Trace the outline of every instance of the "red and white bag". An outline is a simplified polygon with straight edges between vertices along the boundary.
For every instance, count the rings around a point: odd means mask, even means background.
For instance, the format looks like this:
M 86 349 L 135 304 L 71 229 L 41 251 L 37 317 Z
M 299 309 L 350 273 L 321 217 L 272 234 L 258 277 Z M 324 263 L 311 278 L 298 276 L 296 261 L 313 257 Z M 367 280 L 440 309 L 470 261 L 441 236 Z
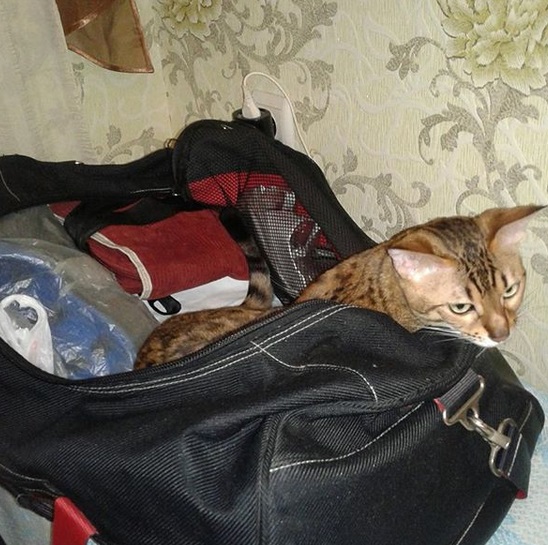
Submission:
M 128 292 L 150 301 L 153 309 L 162 316 L 207 306 L 207 300 L 214 296 L 213 306 L 239 304 L 247 293 L 248 268 L 246 259 L 237 243 L 233 240 L 220 221 L 216 210 L 203 210 L 181 211 L 164 219 L 143 225 L 127 225 L 115 224 L 104 227 L 92 234 L 87 241 L 87 249 L 91 255 L 112 272 L 122 287 Z M 55 214 L 62 222 L 78 204 L 73 201 L 49 205 Z

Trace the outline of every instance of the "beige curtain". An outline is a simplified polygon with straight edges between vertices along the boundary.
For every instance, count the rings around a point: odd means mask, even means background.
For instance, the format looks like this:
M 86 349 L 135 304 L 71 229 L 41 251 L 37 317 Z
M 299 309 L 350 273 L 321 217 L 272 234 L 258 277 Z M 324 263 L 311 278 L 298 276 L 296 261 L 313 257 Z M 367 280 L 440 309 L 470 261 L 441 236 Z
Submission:
M 81 105 L 55 0 L 2 0 L 0 4 L 0 102 L 0 154 L 22 154 L 45 160 L 77 160 L 92 162 L 94 155 L 81 113 Z M 18 506 L 15 500 L 5 491 L 0 489 L 0 532 L 7 545 L 26 543 L 45 545 L 49 543 L 49 522 Z
M 0 108 L 0 154 L 23 154 L 46 160 L 70 160 L 74 159 L 90 162 L 94 156 L 87 131 L 82 118 L 80 100 L 68 55 L 67 48 L 55 0 L 19 0 L 0 2 Z

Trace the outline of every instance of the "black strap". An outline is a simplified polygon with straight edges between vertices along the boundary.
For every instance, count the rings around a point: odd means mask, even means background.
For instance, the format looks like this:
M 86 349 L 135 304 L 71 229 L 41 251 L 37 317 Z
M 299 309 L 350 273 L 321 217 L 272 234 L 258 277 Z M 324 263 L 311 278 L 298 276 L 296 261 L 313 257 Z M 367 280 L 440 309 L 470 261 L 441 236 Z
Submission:
M 500 476 L 510 481 L 517 489 L 517 497 L 520 499 L 526 498 L 527 494 L 530 475 L 530 463 L 532 454 L 520 428 L 512 420 L 508 420 L 505 427 L 503 428 L 504 434 L 510 438 L 510 443 L 507 449 L 500 449 L 496 452 L 492 461 L 492 465 L 496 470 Z
M 172 149 L 162 148 L 129 163 L 90 165 L 73 161 L 57 162 L 46 162 L 19 155 L 0 156 L 0 216 L 31 206 L 69 201 L 94 201 L 100 198 L 108 198 L 112 199 L 127 198 L 137 199 L 146 196 L 163 196 L 174 195 L 174 182 L 172 170 Z
M 179 313 L 182 309 L 182 306 L 180 302 L 172 296 L 169 295 L 158 299 L 152 299 L 148 300 L 148 303 L 153 310 L 160 315 L 169 316 Z
M 523 498 L 527 496 L 530 472 L 531 454 L 528 443 L 524 437 L 524 430 L 529 424 L 528 420 L 532 412 L 532 408 L 530 403 L 520 426 L 513 420 L 509 418 L 503 420 L 496 429 L 490 427 L 480 418 L 479 409 L 479 402 L 485 387 L 485 379 L 470 369 L 449 391 L 434 400 L 438 408 L 443 414 L 444 421 L 447 425 L 462 424 L 467 430 L 476 432 L 489 443 L 491 450 L 488 464 L 492 472 L 498 477 L 505 478 L 515 486 L 518 498 Z
M 132 200 L 122 199 L 87 202 L 81 202 L 65 217 L 64 226 L 78 248 L 84 251 L 88 251 L 88 239 L 96 232 L 109 225 L 144 225 L 162 220 L 172 216 L 181 211 L 199 210 L 203 207 L 179 197 L 168 197 L 162 198 L 146 197 L 136 201 Z

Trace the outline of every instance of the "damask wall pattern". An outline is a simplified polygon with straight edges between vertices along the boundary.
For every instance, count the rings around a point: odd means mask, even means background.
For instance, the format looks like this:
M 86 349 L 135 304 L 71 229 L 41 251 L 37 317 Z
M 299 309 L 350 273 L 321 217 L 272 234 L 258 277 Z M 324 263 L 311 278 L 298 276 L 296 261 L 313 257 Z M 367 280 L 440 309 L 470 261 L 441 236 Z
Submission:
M 108 73 L 74 56 L 74 69 L 99 162 L 124 161 L 159 146 L 193 120 L 208 117 L 228 119 L 241 102 L 240 82 L 246 73 L 259 70 L 276 78 L 292 98 L 298 121 L 315 161 L 322 167 L 336 195 L 355 219 L 373 238 L 380 240 L 409 225 L 440 215 L 477 213 L 487 207 L 531 203 L 548 204 L 548 1 L 542 0 L 238 0 L 138 0 L 138 4 L 155 68 L 154 75 Z M 537 386 L 548 387 L 548 214 L 541 214 L 531 223 L 531 233 L 523 246 L 528 272 L 528 297 L 517 330 L 503 350 L 519 374 Z M 255 77 L 251 86 L 276 93 L 270 82 Z
M 142 156 L 163 146 L 166 140 L 172 137 L 172 132 L 166 98 L 166 87 L 161 69 L 162 53 L 154 43 L 155 21 L 152 3 L 148 0 L 140 0 L 137 4 L 146 42 L 155 71 L 151 74 L 143 73 L 131 74 L 106 70 L 69 51 L 72 62 L 73 71 L 83 108 L 83 114 L 90 132 L 97 163 L 123 163 Z

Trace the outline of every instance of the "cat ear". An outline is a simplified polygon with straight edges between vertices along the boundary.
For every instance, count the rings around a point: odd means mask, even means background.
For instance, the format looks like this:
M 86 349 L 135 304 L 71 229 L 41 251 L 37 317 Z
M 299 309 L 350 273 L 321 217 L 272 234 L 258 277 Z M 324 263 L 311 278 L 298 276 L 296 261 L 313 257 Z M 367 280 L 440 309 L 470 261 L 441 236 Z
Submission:
M 486 211 L 478 216 L 477 220 L 483 228 L 487 235 L 488 240 L 490 240 L 489 245 L 492 250 L 514 250 L 524 237 L 526 233 L 528 223 L 534 214 L 546 207 L 532 205 L 509 208 L 492 209 Z
M 414 282 L 418 282 L 423 281 L 434 275 L 437 276 L 454 268 L 452 261 L 431 254 L 395 248 L 389 248 L 387 251 L 391 259 L 396 272 L 404 279 Z

